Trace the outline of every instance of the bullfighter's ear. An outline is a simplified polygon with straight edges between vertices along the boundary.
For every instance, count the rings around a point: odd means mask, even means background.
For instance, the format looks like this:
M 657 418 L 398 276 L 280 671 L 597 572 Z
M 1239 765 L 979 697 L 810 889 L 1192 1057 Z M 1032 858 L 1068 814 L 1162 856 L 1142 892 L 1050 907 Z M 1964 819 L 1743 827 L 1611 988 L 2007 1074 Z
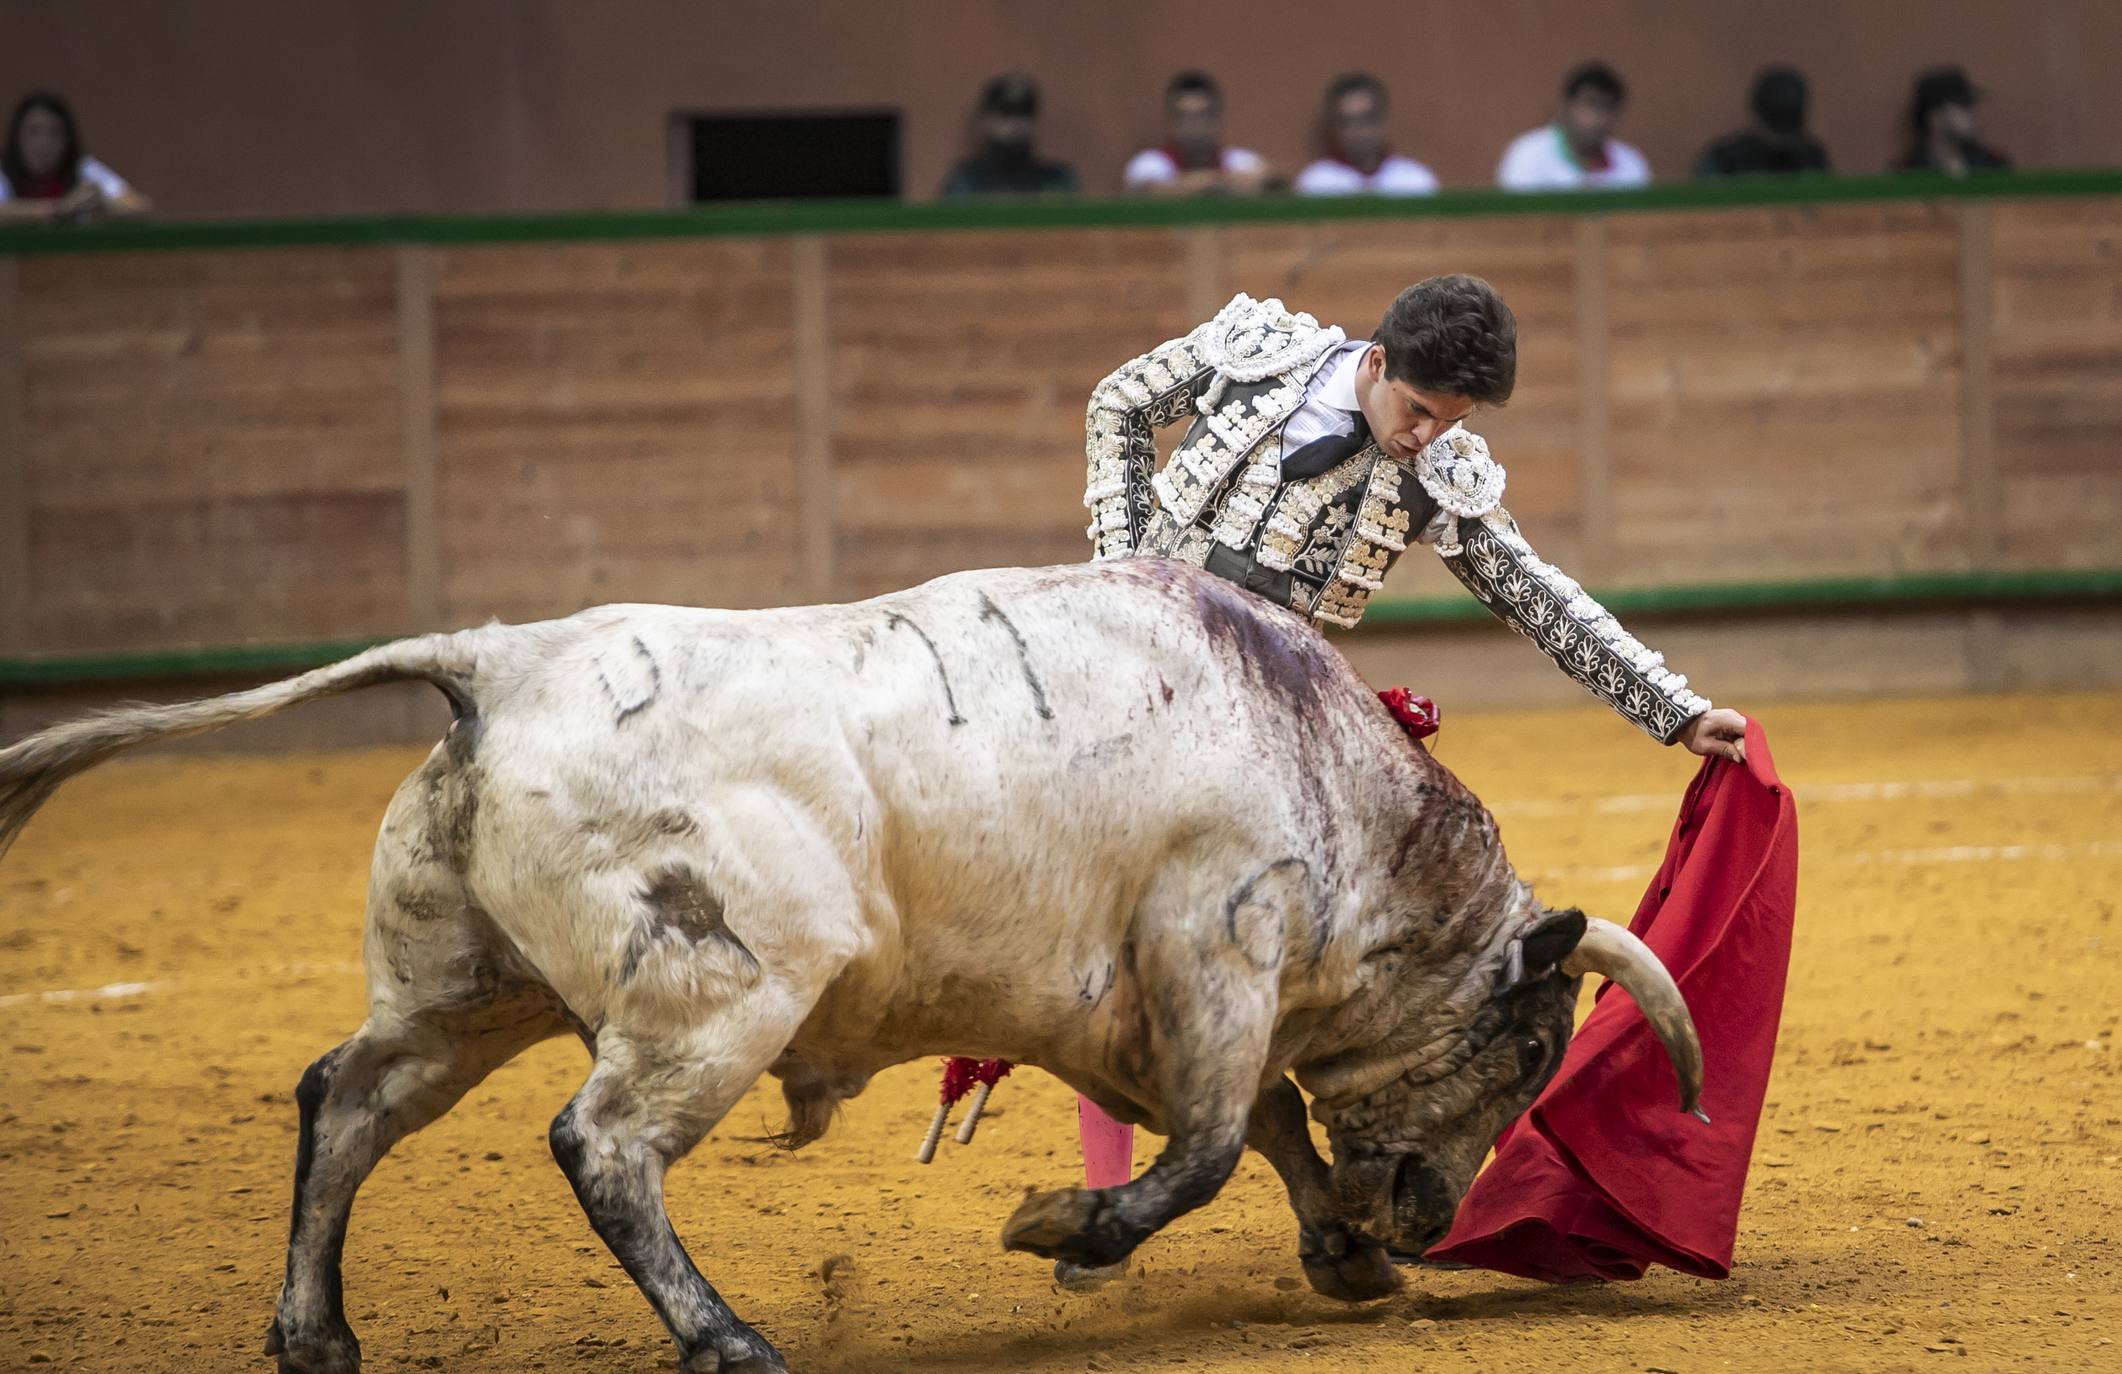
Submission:
M 1507 992 L 1549 972 L 1573 951 L 1585 933 L 1587 921 L 1581 910 L 1573 908 L 1561 911 L 1549 911 L 1524 935 L 1513 941 L 1508 948 L 1505 965 L 1498 978 L 1497 992 Z

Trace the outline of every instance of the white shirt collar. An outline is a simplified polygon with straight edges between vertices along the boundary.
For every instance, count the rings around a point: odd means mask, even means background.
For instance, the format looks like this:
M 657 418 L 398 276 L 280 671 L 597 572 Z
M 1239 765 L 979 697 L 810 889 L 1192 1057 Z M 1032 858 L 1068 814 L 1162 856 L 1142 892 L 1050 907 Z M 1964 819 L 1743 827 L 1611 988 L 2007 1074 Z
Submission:
M 1349 342 L 1332 365 L 1332 370 L 1315 399 L 1321 404 L 1343 411 L 1352 413 L 1361 410 L 1355 391 L 1357 369 L 1371 346 L 1371 342 L 1358 340 Z

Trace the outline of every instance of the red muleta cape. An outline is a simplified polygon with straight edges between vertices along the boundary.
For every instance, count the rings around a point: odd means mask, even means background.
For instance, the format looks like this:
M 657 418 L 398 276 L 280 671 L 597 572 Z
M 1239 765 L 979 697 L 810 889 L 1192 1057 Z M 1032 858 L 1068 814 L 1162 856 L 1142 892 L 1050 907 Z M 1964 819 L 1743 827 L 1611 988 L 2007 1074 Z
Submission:
M 1688 788 L 1665 857 L 1630 926 L 1671 970 L 1691 1010 L 1704 1051 L 1707 1125 L 1681 1112 L 1670 1064 L 1634 1002 L 1604 986 L 1552 1082 L 1498 1142 L 1495 1159 L 1468 1190 L 1449 1233 L 1426 1257 L 1552 1282 L 1640 1278 L 1653 1262 L 1703 1278 L 1728 1278 L 1746 1174 L 1772 1061 L 1785 984 L 1796 896 L 1797 828 L 1793 798 L 1777 777 L 1763 732 L 1750 720 L 1746 732 L 1746 765 L 1707 759 Z

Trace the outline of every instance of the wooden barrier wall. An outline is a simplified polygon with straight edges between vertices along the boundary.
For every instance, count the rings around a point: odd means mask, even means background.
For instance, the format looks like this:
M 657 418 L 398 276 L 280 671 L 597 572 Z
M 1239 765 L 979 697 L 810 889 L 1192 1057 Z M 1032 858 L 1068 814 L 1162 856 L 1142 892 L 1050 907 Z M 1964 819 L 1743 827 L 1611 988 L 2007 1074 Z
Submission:
M 1521 387 L 1510 407 L 1475 422 L 1510 471 L 1509 504 L 1541 552 L 1593 585 L 1731 583 L 1831 575 L 2114 566 L 2122 502 L 2122 196 L 1240 225 L 101 252 L 0 258 L 0 656 L 367 637 L 635 599 L 741 606 L 862 597 L 963 567 L 1082 559 L 1082 409 L 1093 382 L 1132 353 L 1189 328 L 1241 287 L 1364 332 L 1395 289 L 1433 271 L 1471 270 L 1500 286 L 1521 321 Z M 1405 557 L 1388 592 L 1421 595 L 1456 588 L 1419 550 Z

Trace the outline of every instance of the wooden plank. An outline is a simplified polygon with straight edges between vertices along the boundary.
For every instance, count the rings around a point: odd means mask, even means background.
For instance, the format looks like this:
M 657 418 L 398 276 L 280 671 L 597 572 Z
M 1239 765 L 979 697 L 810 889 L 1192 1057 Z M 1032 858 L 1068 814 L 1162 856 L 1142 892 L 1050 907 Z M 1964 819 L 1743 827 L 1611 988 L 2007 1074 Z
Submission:
M 2115 563 L 2115 531 L 2122 523 L 2122 375 L 2122 197 L 2082 202 L 2036 201 L 1990 207 L 1990 360 L 1992 371 L 1993 453 L 1998 489 L 1992 512 L 2000 560 L 2015 566 L 2101 566 Z
M 33 591 L 27 465 L 23 430 L 17 292 L 19 258 L 0 259 L 0 649 L 15 653 L 29 648 L 28 629 Z
M 1158 229 L 1144 232 L 1038 232 L 847 236 L 830 240 L 834 482 L 838 507 L 837 596 L 864 597 L 967 567 L 1080 561 L 1085 557 L 1083 415 L 1092 386 L 1116 365 L 1199 324 L 1189 299 L 1185 239 Z
M 1734 580 L 1964 568 L 1969 524 L 1960 502 L 1960 326 L 1958 228 L 1938 206 L 1913 204 L 1610 217 L 1608 232 L 1614 575 L 1619 581 Z
M 1189 315 L 1201 322 L 1214 317 L 1234 294 L 1226 278 L 1219 230 L 1212 227 L 1195 227 L 1176 231 L 1183 238 L 1186 269 L 1186 289 Z
M 406 508 L 406 611 L 408 628 L 417 632 L 442 628 L 441 534 L 437 498 L 433 297 L 430 254 L 426 246 L 410 245 L 396 251 L 397 305 L 401 408 L 404 427 L 404 485 Z
M 831 601 L 835 588 L 835 495 L 832 442 L 830 279 L 825 239 L 811 234 L 792 241 L 793 328 L 793 378 L 796 414 L 795 484 L 798 507 L 798 539 L 804 573 L 802 581 L 806 598 L 818 602 Z
M 1998 548 L 1997 519 L 1999 489 L 1994 452 L 1993 360 L 1991 351 L 1993 275 L 1990 257 L 1991 223 L 1987 205 L 1971 202 L 1956 207 L 1959 245 L 1959 295 L 1962 368 L 1960 453 L 1961 465 L 1960 499 L 1967 524 L 1969 561 L 1977 568 L 1995 567 Z M 2005 687 L 2004 628 L 2000 612 L 1974 609 L 1968 616 L 1966 644 L 1968 682 L 1975 690 L 1996 691 Z
M 44 585 L 32 609 L 25 647 L 43 651 L 135 650 L 188 644 L 354 637 L 396 631 L 404 626 L 405 584 L 403 469 L 394 273 L 388 250 L 292 249 L 241 253 L 121 253 L 35 259 L 18 284 L 18 309 L 31 566 L 65 568 L 67 576 Z
M 1574 265 L 1576 349 L 1579 384 L 1579 442 L 1578 467 L 1582 579 L 1606 579 L 1611 573 L 1613 554 L 1613 516 L 1610 384 L 1608 365 L 1607 244 L 1604 219 L 1589 215 L 1577 221 Z
M 547 618 L 613 600 L 748 607 L 807 599 L 798 526 L 794 312 L 790 246 L 780 239 L 483 246 L 435 250 L 438 495 L 445 548 L 444 617 L 450 623 Z

